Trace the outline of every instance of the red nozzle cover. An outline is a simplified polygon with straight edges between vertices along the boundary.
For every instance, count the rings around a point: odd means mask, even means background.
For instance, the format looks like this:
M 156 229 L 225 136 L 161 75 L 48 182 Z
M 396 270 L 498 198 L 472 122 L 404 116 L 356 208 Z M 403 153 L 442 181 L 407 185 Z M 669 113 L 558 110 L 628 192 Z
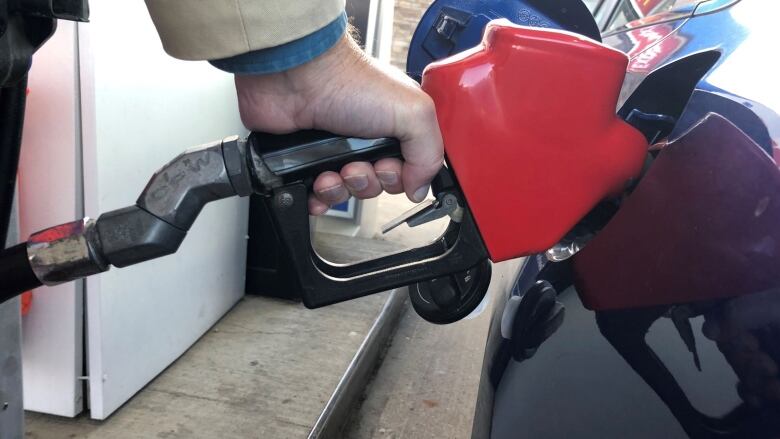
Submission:
M 448 160 L 460 184 L 493 262 L 545 251 L 556 243 L 601 200 L 622 190 L 629 179 L 638 175 L 642 167 L 647 148 L 645 137 L 615 114 L 628 60 L 625 54 L 582 36 L 568 32 L 516 26 L 503 19 L 488 23 L 481 45 L 428 66 L 423 75 L 422 87 L 434 100 Z

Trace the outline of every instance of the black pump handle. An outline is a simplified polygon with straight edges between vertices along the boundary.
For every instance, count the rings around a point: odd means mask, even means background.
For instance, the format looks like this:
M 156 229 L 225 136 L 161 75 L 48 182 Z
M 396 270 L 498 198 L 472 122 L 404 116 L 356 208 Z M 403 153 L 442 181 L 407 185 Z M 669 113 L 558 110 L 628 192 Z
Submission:
M 386 290 L 465 271 L 484 262 L 488 255 L 464 198 L 447 168 L 443 168 L 432 184 L 435 192 L 447 191 L 456 195 L 464 213 L 460 222 L 451 221 L 443 235 L 428 245 L 379 258 L 352 264 L 334 264 L 322 259 L 312 247 L 307 201 L 312 182 L 322 171 L 338 171 L 345 164 L 355 161 L 373 162 L 386 157 L 401 157 L 399 142 L 391 138 L 369 139 L 349 138 L 319 131 L 306 131 L 286 135 L 252 134 L 247 142 L 252 153 L 254 170 L 263 190 L 273 197 L 270 209 L 283 244 L 295 272 L 300 296 L 308 307 L 318 307 Z

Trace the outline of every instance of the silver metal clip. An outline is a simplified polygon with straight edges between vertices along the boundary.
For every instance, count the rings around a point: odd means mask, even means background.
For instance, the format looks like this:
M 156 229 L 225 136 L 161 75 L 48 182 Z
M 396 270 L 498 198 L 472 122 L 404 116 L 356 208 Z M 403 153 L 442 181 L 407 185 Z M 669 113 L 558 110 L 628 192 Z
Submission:
M 406 222 L 410 228 L 438 219 L 448 216 L 455 222 L 461 222 L 463 215 L 463 208 L 459 205 L 457 196 L 451 193 L 444 192 L 432 200 L 427 200 L 422 202 L 395 219 L 384 225 L 381 228 L 383 234 L 388 232 Z

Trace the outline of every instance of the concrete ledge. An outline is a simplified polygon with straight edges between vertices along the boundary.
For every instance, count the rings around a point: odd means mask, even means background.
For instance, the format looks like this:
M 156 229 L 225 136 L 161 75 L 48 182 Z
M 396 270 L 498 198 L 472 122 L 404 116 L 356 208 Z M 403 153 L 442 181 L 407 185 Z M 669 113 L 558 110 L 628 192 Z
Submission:
M 308 439 L 321 439 L 340 438 L 348 416 L 359 400 L 381 358 L 383 350 L 387 346 L 397 327 L 408 293 L 407 287 L 392 291 L 375 321 L 347 368 L 333 393 L 309 434 Z

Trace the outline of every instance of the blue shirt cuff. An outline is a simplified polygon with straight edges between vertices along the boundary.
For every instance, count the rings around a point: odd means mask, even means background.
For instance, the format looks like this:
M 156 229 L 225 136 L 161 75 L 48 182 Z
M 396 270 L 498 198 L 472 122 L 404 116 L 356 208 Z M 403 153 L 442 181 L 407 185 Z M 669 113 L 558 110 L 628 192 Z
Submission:
M 256 74 L 265 74 L 274 73 L 290 69 L 308 62 L 325 52 L 338 42 L 344 33 L 347 25 L 347 15 L 343 11 L 340 16 L 326 26 L 315 32 L 299 39 L 277 46 L 253 51 L 231 57 L 208 61 L 214 66 L 226 72 L 243 75 Z

